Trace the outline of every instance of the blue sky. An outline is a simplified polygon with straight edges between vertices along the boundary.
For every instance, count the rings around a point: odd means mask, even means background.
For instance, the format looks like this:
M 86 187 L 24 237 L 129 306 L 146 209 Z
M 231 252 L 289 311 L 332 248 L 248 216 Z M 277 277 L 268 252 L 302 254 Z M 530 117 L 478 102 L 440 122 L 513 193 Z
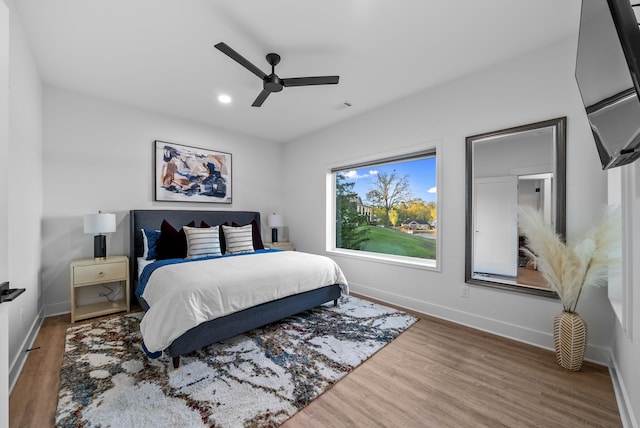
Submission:
M 357 169 L 342 172 L 349 182 L 355 182 L 354 191 L 365 201 L 366 193 L 373 188 L 372 184 L 375 179 L 375 175 L 381 172 L 391 173 L 394 169 L 400 177 L 407 175 L 410 185 L 410 190 L 414 197 L 422 198 L 425 202 L 436 201 L 436 157 L 410 161 Z

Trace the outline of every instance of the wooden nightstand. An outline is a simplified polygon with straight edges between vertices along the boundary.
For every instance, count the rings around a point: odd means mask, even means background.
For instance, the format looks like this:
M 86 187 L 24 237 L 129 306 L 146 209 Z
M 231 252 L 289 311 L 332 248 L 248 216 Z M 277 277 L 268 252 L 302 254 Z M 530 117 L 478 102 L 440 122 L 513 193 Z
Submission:
M 71 323 L 75 322 L 79 320 L 130 310 L 129 259 L 125 256 L 115 256 L 113 257 L 108 257 L 104 260 L 87 259 L 75 260 L 70 265 L 71 307 Z M 110 283 L 119 283 L 123 287 L 121 299 L 113 301 L 107 301 L 77 306 L 76 297 L 76 291 L 80 288 L 90 286 L 109 284 Z
M 277 249 L 281 250 L 290 251 L 295 251 L 295 248 L 293 244 L 287 241 L 279 241 L 274 243 L 272 242 L 267 242 L 263 243 L 264 247 L 267 248 Z

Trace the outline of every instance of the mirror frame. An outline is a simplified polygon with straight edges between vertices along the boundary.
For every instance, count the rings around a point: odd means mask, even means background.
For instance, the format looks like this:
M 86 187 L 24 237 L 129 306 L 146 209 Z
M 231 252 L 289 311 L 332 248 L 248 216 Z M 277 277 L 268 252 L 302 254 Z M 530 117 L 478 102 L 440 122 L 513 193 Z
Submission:
M 466 214 L 465 225 L 466 236 L 465 251 L 465 283 L 479 285 L 548 297 L 558 298 L 557 294 L 553 291 L 518 284 L 484 280 L 473 277 L 473 198 L 474 180 L 473 161 L 473 150 L 474 142 L 488 138 L 499 137 L 505 137 L 510 135 L 543 128 L 553 127 L 555 154 L 554 152 L 555 168 L 554 174 L 555 182 L 554 188 L 555 196 L 555 220 L 556 232 L 564 241 L 566 232 L 566 116 L 552 119 L 472 136 L 466 138 L 466 192 L 465 210 Z

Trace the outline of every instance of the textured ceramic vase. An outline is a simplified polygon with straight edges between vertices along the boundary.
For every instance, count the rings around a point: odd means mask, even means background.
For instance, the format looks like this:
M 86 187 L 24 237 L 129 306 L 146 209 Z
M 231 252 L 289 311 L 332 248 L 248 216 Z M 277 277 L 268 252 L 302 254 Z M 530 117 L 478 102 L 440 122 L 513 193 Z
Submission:
M 564 368 L 573 371 L 579 371 L 583 362 L 587 341 L 587 326 L 583 319 L 575 312 L 563 311 L 554 318 L 554 341 L 555 351 L 558 363 Z

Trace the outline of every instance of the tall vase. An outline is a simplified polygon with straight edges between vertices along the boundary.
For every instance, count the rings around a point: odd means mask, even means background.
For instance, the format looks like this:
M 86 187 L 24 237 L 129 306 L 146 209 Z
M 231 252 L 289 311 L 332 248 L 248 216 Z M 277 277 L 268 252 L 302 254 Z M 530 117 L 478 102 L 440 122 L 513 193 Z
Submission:
M 554 343 L 555 351 L 558 363 L 564 368 L 573 371 L 579 371 L 582 365 L 587 343 L 587 326 L 583 319 L 575 312 L 563 311 L 554 318 Z

